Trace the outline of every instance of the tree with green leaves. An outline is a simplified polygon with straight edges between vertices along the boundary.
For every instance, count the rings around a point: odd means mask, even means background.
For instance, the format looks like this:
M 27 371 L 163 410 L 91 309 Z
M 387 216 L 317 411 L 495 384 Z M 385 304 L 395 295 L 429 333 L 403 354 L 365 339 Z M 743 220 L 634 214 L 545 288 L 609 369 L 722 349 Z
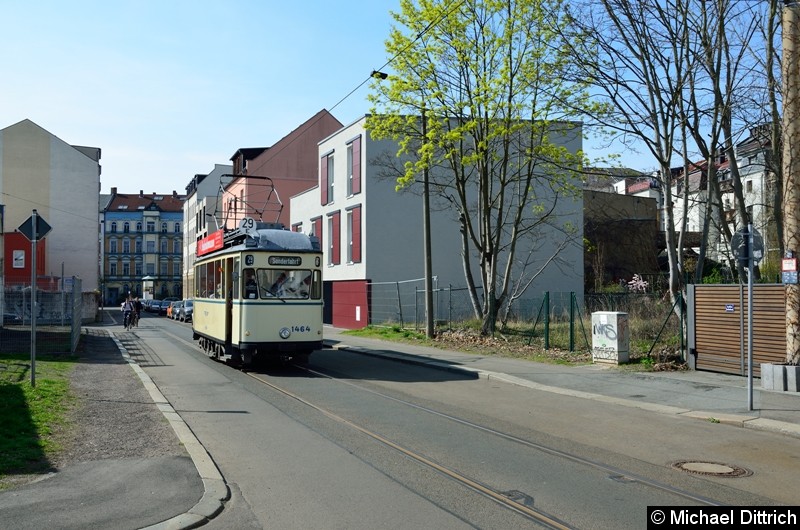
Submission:
M 396 23 L 386 43 L 392 73 L 373 82 L 370 97 L 374 107 L 366 126 L 374 138 L 397 141 L 399 162 L 394 169 L 398 190 L 419 187 L 423 176 L 429 177 L 431 194 L 454 213 L 462 234 L 462 264 L 474 312 L 481 321 L 484 334 L 494 333 L 497 323 L 548 266 L 583 270 L 583 263 L 566 263 L 558 256 L 568 245 L 581 245 L 581 184 L 577 173 L 582 163 L 581 123 L 575 121 L 591 104 L 581 83 L 565 82 L 572 65 L 566 47 L 555 46 L 558 30 L 566 21 L 561 0 L 465 0 L 458 2 L 439 0 L 402 0 L 400 13 L 393 13 Z M 583 289 L 579 280 L 575 290 Z

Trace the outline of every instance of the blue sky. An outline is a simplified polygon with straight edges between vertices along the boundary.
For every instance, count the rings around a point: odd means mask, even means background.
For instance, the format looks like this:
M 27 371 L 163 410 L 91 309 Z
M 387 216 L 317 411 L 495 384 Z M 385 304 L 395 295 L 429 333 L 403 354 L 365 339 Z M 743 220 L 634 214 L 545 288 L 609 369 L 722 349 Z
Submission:
M 372 70 L 384 68 L 387 60 L 384 44 L 393 21 L 388 11 L 399 10 L 399 0 L 360 0 L 334 3 L 329 0 L 283 1 L 115 1 L 84 1 L 0 0 L 4 31 L 0 32 L 0 72 L 0 129 L 28 118 L 68 143 L 102 148 L 102 193 L 116 186 L 120 192 L 183 192 L 192 175 L 211 172 L 215 164 L 226 164 L 239 147 L 270 146 L 324 107 L 346 125 L 368 112 L 366 80 Z

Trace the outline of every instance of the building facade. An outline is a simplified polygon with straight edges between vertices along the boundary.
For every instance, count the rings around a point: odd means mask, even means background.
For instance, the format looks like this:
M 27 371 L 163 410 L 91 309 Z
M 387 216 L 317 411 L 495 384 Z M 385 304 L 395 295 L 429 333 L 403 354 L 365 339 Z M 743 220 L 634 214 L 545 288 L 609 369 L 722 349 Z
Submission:
M 52 228 L 37 248 L 37 282 L 41 288 L 62 288 L 61 278 L 77 277 L 81 279 L 83 292 L 92 292 L 99 288 L 99 244 L 97 234 L 97 219 L 94 214 L 99 209 L 100 171 L 101 150 L 97 148 L 70 145 L 28 119 L 0 130 L 0 184 L 4 205 L 4 231 L 9 232 L 3 243 L 4 279 L 6 286 L 22 283 L 31 285 L 31 243 L 20 234 L 14 234 L 15 230 L 32 216 L 33 209 Z
M 233 169 L 232 165 L 216 164 L 214 168 L 209 174 L 196 174 L 186 187 L 186 199 L 183 205 L 184 232 L 183 259 L 183 285 L 187 287 L 193 285 L 194 277 L 193 265 L 196 259 L 196 252 L 197 242 L 221 226 L 219 220 L 215 216 L 221 205 L 222 190 L 231 182 Z M 189 299 L 190 293 L 186 292 L 183 297 Z
M 101 213 L 101 234 L 104 252 L 102 258 L 102 292 L 105 305 L 118 305 L 127 295 L 148 298 L 182 297 L 183 249 L 184 232 L 183 207 L 185 197 L 174 191 L 170 194 L 146 194 L 141 191 L 137 194 L 119 194 L 116 188 L 111 188 L 111 196 L 107 205 Z
M 379 310 L 378 291 L 384 283 L 392 289 L 402 284 L 421 286 L 424 277 L 423 222 L 422 200 L 417 193 L 396 191 L 396 181 L 381 174 L 382 161 L 396 158 L 398 143 L 388 140 L 374 140 L 365 128 L 366 116 L 340 129 L 320 143 L 318 152 L 319 176 L 317 186 L 291 198 L 291 225 L 293 230 L 315 235 L 320 238 L 327 267 L 324 272 L 325 288 L 325 322 L 339 327 L 358 328 L 366 326 Z M 462 256 L 462 237 L 456 211 L 433 200 L 430 215 L 432 273 L 435 287 L 466 286 Z M 545 267 L 528 292 L 531 298 L 541 296 L 543 291 L 576 291 L 583 295 L 582 213 L 582 197 L 559 205 L 558 217 L 563 222 L 569 222 L 580 232 L 572 235 L 576 242 L 561 249 L 560 260 L 562 266 Z M 530 252 L 547 257 L 558 245 L 555 230 L 534 243 L 520 243 L 520 257 Z M 582 148 L 579 132 L 559 142 L 573 153 Z M 478 271 L 477 256 L 471 256 L 474 271 Z
M 342 128 L 342 123 L 326 110 L 321 110 L 273 145 L 249 159 L 244 159 L 242 150 L 237 151 L 233 158 L 235 178 L 227 187 L 222 203 L 223 224 L 229 229 L 236 228 L 243 217 L 251 217 L 258 221 L 280 223 L 288 227 L 290 223 L 290 197 L 317 185 L 317 147 L 320 141 Z
M 318 142 L 342 127 L 341 123 L 326 110 L 321 110 L 270 147 L 239 148 L 231 158 L 232 165 L 216 165 L 213 171 L 207 175 L 196 175 L 187 187 L 187 199 L 184 205 L 184 218 L 186 222 L 186 232 L 184 256 L 184 285 L 189 286 L 193 284 L 197 242 L 222 228 L 235 229 L 243 218 L 249 217 L 259 221 L 281 223 L 288 227 L 290 222 L 290 212 L 289 197 L 316 185 L 317 181 L 316 163 Z

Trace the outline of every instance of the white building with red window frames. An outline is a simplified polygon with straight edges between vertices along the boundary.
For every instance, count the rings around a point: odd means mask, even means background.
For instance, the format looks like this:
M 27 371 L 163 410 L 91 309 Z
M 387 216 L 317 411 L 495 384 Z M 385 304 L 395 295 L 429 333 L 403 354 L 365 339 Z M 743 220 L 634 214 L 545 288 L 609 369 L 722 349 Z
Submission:
M 422 200 L 417 192 L 395 190 L 396 179 L 383 176 L 382 160 L 396 159 L 398 144 L 389 140 L 373 140 L 365 129 L 366 115 L 319 142 L 319 181 L 317 186 L 290 198 L 291 229 L 315 235 L 320 239 L 326 265 L 324 272 L 325 323 L 339 327 L 355 329 L 368 325 L 375 300 L 374 287 L 377 283 L 416 280 L 424 277 Z M 460 226 L 454 209 L 437 206 L 432 198 L 431 224 L 432 272 L 439 287 L 466 286 L 462 262 Z M 541 297 L 543 291 L 578 291 L 583 295 L 582 198 L 573 201 L 565 201 L 559 212 L 561 222 L 569 221 L 580 231 L 574 236 L 578 242 L 561 251 L 561 267 L 547 267 L 530 289 L 530 297 Z M 580 125 L 576 124 L 573 130 L 562 138 L 563 144 L 573 153 L 582 148 Z M 554 247 L 548 243 L 538 242 L 536 252 L 549 256 Z M 522 248 L 517 251 L 523 256 L 531 249 Z M 406 315 L 412 322 L 415 315 Z

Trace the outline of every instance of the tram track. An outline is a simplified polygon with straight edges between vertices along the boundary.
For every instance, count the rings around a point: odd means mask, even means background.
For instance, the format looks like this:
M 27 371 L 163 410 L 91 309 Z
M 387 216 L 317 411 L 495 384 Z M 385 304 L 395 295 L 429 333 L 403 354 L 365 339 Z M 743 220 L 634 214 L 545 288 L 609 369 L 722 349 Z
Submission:
M 451 480 L 546 528 L 565 529 L 574 527 L 555 516 L 532 506 L 526 502 L 528 498 L 519 492 L 504 492 L 490 487 L 477 478 L 469 476 L 428 456 L 416 451 L 365 426 L 344 417 L 270 380 L 261 373 L 244 372 L 251 378 L 279 393 L 317 412 L 334 421 L 360 433 L 437 472 Z M 720 503 L 710 499 L 576 454 L 535 442 L 443 412 L 402 399 L 302 365 L 293 366 L 315 377 L 325 378 L 375 396 L 517 444 L 533 450 L 605 473 L 609 479 L 619 482 L 634 483 L 682 498 L 688 502 L 717 507 Z
M 341 416 L 263 378 L 258 373 L 246 372 L 248 376 L 271 388 L 287 397 L 293 399 L 335 421 L 357 431 L 410 458 L 421 464 L 434 470 L 456 482 L 510 510 L 531 520 L 544 527 L 559 530 L 573 529 L 570 525 L 543 511 L 533 508 L 483 484 L 479 481 L 464 475 L 425 456 L 387 438 L 363 426 Z M 336 380 L 337 379 L 303 367 L 296 367 L 313 374 Z
M 533 499 L 519 491 L 505 491 L 489 485 L 472 471 L 465 473 L 451 464 L 444 464 L 424 451 L 415 450 L 407 443 L 375 430 L 363 422 L 354 421 L 313 399 L 283 385 L 267 373 L 245 370 L 240 373 L 279 394 L 351 430 L 363 435 L 437 473 L 449 480 L 480 495 L 505 509 L 546 528 L 571 528 L 575 526 L 533 505 Z M 353 389 L 441 419 L 523 447 L 578 466 L 584 466 L 602 474 L 609 480 L 621 483 L 639 485 L 692 503 L 710 506 L 716 506 L 721 504 L 710 499 L 584 456 L 518 436 L 398 397 L 321 370 L 316 367 L 294 365 L 293 370 L 302 371 L 315 378 L 324 378 Z M 183 339 L 178 339 L 188 345 L 193 344 Z M 167 330 L 167 334 L 178 338 Z

